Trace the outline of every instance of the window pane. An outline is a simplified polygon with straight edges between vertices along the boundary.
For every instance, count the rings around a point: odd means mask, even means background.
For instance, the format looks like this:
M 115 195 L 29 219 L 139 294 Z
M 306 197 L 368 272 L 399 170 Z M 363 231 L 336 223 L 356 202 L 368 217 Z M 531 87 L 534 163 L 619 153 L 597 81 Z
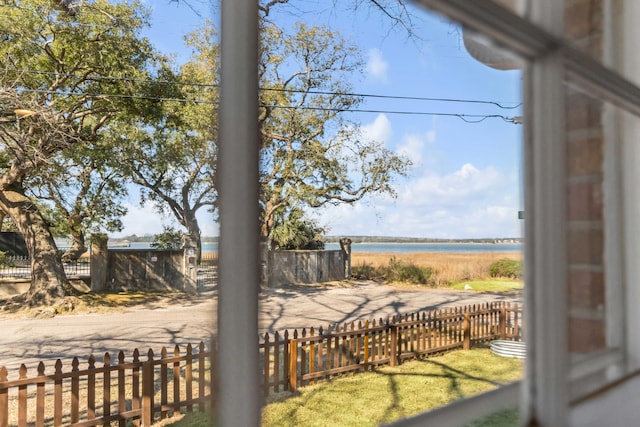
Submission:
M 337 15 L 272 10 L 264 35 L 265 66 L 261 89 L 263 147 L 261 161 L 263 232 L 267 247 L 268 286 L 261 303 L 260 334 L 272 344 L 276 333 L 297 334 L 295 361 L 296 386 L 302 394 L 321 392 L 308 386 L 332 378 L 331 386 L 343 397 L 344 411 L 332 405 L 331 414 L 316 413 L 316 419 L 351 413 L 362 406 L 362 418 L 374 425 L 390 422 L 480 393 L 523 376 L 523 360 L 496 355 L 489 349 L 493 340 L 519 341 L 526 326 L 523 322 L 522 244 L 523 238 L 522 151 L 521 60 L 497 49 L 489 39 L 465 32 L 460 25 L 416 8 L 390 8 L 386 12 L 403 19 L 403 25 L 394 25 L 387 15 L 364 5 L 355 10 L 343 5 Z M 310 277 L 311 253 L 283 249 L 303 249 L 286 234 L 294 224 L 324 228 L 324 249 L 339 250 L 339 238 L 351 238 L 352 282 L 349 286 L 305 283 L 306 278 L 293 276 L 296 270 Z M 368 183 L 382 165 L 389 184 L 349 203 L 339 203 L 348 193 L 324 192 L 323 185 L 339 178 L 348 192 Z M 341 376 L 356 368 L 364 371 L 377 364 L 377 374 L 359 373 L 348 381 L 368 381 L 379 386 L 361 385 L 361 390 L 375 388 L 378 411 L 369 411 L 370 397 L 340 390 Z M 307 31 L 315 31 L 306 49 L 289 49 L 304 38 L 295 21 L 303 21 Z M 263 353 L 264 365 L 274 369 L 286 359 Z M 415 396 L 416 388 L 425 392 L 403 411 L 392 409 L 405 406 L 406 390 Z M 456 350 L 449 355 L 422 360 L 422 356 L 444 347 Z M 292 397 L 282 403 L 298 415 L 301 400 Z M 443 316 L 454 313 L 429 325 L 419 323 L 422 316 Z M 313 25 L 325 25 L 335 33 L 328 39 Z M 277 415 L 269 404 L 263 413 L 266 420 Z M 355 48 L 347 55 L 334 47 L 343 44 Z M 513 355 L 524 349 L 507 347 L 501 354 Z M 281 206 L 271 222 L 266 220 L 271 208 Z M 470 350 L 462 350 L 465 334 L 469 334 Z M 396 337 L 397 322 L 409 319 Z M 482 49 L 482 54 L 469 54 L 472 45 Z M 315 197 L 301 197 L 313 187 Z M 398 367 L 386 367 L 397 357 Z M 305 411 L 322 411 L 305 404 Z M 317 168 L 336 165 L 332 171 Z

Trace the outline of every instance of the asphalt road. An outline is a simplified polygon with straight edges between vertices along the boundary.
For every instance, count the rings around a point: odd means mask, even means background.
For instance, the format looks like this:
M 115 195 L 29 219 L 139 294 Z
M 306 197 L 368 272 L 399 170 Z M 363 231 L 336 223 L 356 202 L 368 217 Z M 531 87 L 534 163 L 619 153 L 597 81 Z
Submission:
M 180 305 L 170 303 L 129 309 L 125 311 L 105 314 L 84 314 L 60 316 L 46 319 L 26 319 L 0 318 L 0 366 L 8 367 L 10 378 L 16 378 L 19 365 L 25 363 L 30 373 L 34 373 L 38 362 L 44 361 L 48 373 L 52 371 L 55 360 L 60 358 L 66 368 L 74 356 L 85 362 L 92 353 L 101 364 L 105 352 L 109 352 L 113 360 L 117 360 L 117 353 L 123 349 L 126 360 L 130 360 L 135 348 L 144 356 L 150 348 L 158 355 L 164 345 L 171 353 L 175 345 L 185 348 L 188 343 L 195 345 L 211 336 L 215 329 L 216 291 L 211 290 Z M 350 286 L 299 286 L 265 291 L 260 297 L 260 331 L 282 331 L 295 328 L 327 326 L 331 324 L 378 318 L 419 311 L 496 301 L 521 302 L 521 296 L 517 294 L 494 294 L 463 291 L 427 290 L 386 286 L 369 282 Z

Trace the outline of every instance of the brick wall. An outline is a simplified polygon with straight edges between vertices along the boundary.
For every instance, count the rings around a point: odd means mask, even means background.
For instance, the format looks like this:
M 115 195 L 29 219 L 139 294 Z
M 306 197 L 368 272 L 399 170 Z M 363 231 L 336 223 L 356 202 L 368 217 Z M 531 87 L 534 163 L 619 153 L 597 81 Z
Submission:
M 574 89 L 566 88 L 566 122 L 568 229 L 568 252 L 569 350 L 573 352 L 588 352 L 602 349 L 606 346 L 604 309 L 605 305 L 604 236 L 603 211 L 603 148 L 604 140 L 602 118 L 602 102 Z M 566 0 L 565 35 L 576 47 L 595 58 L 602 59 L 602 43 L 603 7 L 602 0 Z

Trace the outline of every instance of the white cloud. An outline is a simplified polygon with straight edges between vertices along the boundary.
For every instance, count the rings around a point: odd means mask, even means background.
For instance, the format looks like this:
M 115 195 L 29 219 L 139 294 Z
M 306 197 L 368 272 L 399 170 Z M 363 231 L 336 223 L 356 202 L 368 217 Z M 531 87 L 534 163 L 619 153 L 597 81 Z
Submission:
M 480 171 L 470 163 L 466 163 L 458 170 L 448 175 L 441 176 L 428 172 L 405 185 L 399 192 L 399 197 L 402 203 L 414 206 L 420 206 L 429 205 L 434 203 L 459 206 L 472 204 L 491 193 L 495 192 L 497 188 L 502 187 L 506 178 L 496 170 L 490 167 Z
M 383 57 L 382 51 L 376 48 L 368 50 L 368 60 L 366 68 L 367 73 L 370 80 L 377 81 L 384 83 L 388 81 L 387 75 L 389 64 Z
M 408 134 L 404 136 L 402 144 L 398 147 L 397 152 L 402 155 L 407 156 L 412 161 L 414 166 L 421 166 L 423 157 L 422 154 L 425 146 L 433 143 L 436 139 L 436 132 L 432 130 L 421 134 Z
M 387 143 L 392 135 L 392 128 L 391 123 L 385 114 L 378 114 L 374 121 L 371 123 L 363 125 L 360 127 L 362 133 L 363 139 L 371 141 L 378 141 Z
M 371 199 L 370 203 L 359 203 L 353 206 L 341 206 L 325 210 L 321 216 L 321 220 L 330 227 L 329 235 L 384 235 L 447 238 L 517 237 L 522 235 L 521 222 L 516 218 L 519 207 L 517 177 L 507 176 L 490 167 L 480 169 L 467 162 L 456 171 L 443 175 L 438 175 L 428 172 L 417 178 L 398 185 L 398 198 L 394 200 L 388 197 Z

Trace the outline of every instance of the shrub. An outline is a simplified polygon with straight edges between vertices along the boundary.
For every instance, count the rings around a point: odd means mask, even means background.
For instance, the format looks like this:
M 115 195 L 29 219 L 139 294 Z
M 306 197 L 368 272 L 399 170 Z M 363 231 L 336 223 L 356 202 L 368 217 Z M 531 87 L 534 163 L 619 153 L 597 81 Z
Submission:
M 1 251 L 0 252 L 0 266 L 5 267 L 13 267 L 14 265 L 13 261 L 11 259 L 8 255 L 7 252 Z
M 501 277 L 513 279 L 518 279 L 522 277 L 522 261 L 518 260 L 506 259 L 501 259 L 492 263 L 489 268 L 489 273 L 491 277 Z
M 406 263 L 394 257 L 392 257 L 386 266 L 375 267 L 370 264 L 362 263 L 352 267 L 352 277 L 356 279 L 365 280 L 381 280 L 385 282 L 403 282 L 433 286 L 437 283 L 434 270 L 429 267 L 421 267 L 413 263 Z
M 387 282 L 392 282 L 396 281 L 412 283 L 416 284 L 435 285 L 433 278 L 434 272 L 432 268 L 428 267 L 421 267 L 413 263 L 405 263 L 393 256 L 386 267 L 381 267 L 381 274 Z
M 352 275 L 352 278 L 362 280 L 376 280 L 380 279 L 378 269 L 367 263 L 362 263 L 352 267 L 351 271 Z
M 423 285 L 435 286 L 437 282 L 435 275 L 435 271 L 430 267 L 421 267 L 412 263 L 405 263 L 392 256 L 387 266 L 375 267 L 370 264 L 363 263 L 351 268 L 351 274 L 354 279 L 367 280 L 380 280 L 386 282 L 398 282 L 413 283 Z
M 154 236 L 154 239 L 150 246 L 155 249 L 180 249 L 182 242 L 182 233 L 174 228 L 169 226 L 164 225 L 163 228 L 163 232 Z

